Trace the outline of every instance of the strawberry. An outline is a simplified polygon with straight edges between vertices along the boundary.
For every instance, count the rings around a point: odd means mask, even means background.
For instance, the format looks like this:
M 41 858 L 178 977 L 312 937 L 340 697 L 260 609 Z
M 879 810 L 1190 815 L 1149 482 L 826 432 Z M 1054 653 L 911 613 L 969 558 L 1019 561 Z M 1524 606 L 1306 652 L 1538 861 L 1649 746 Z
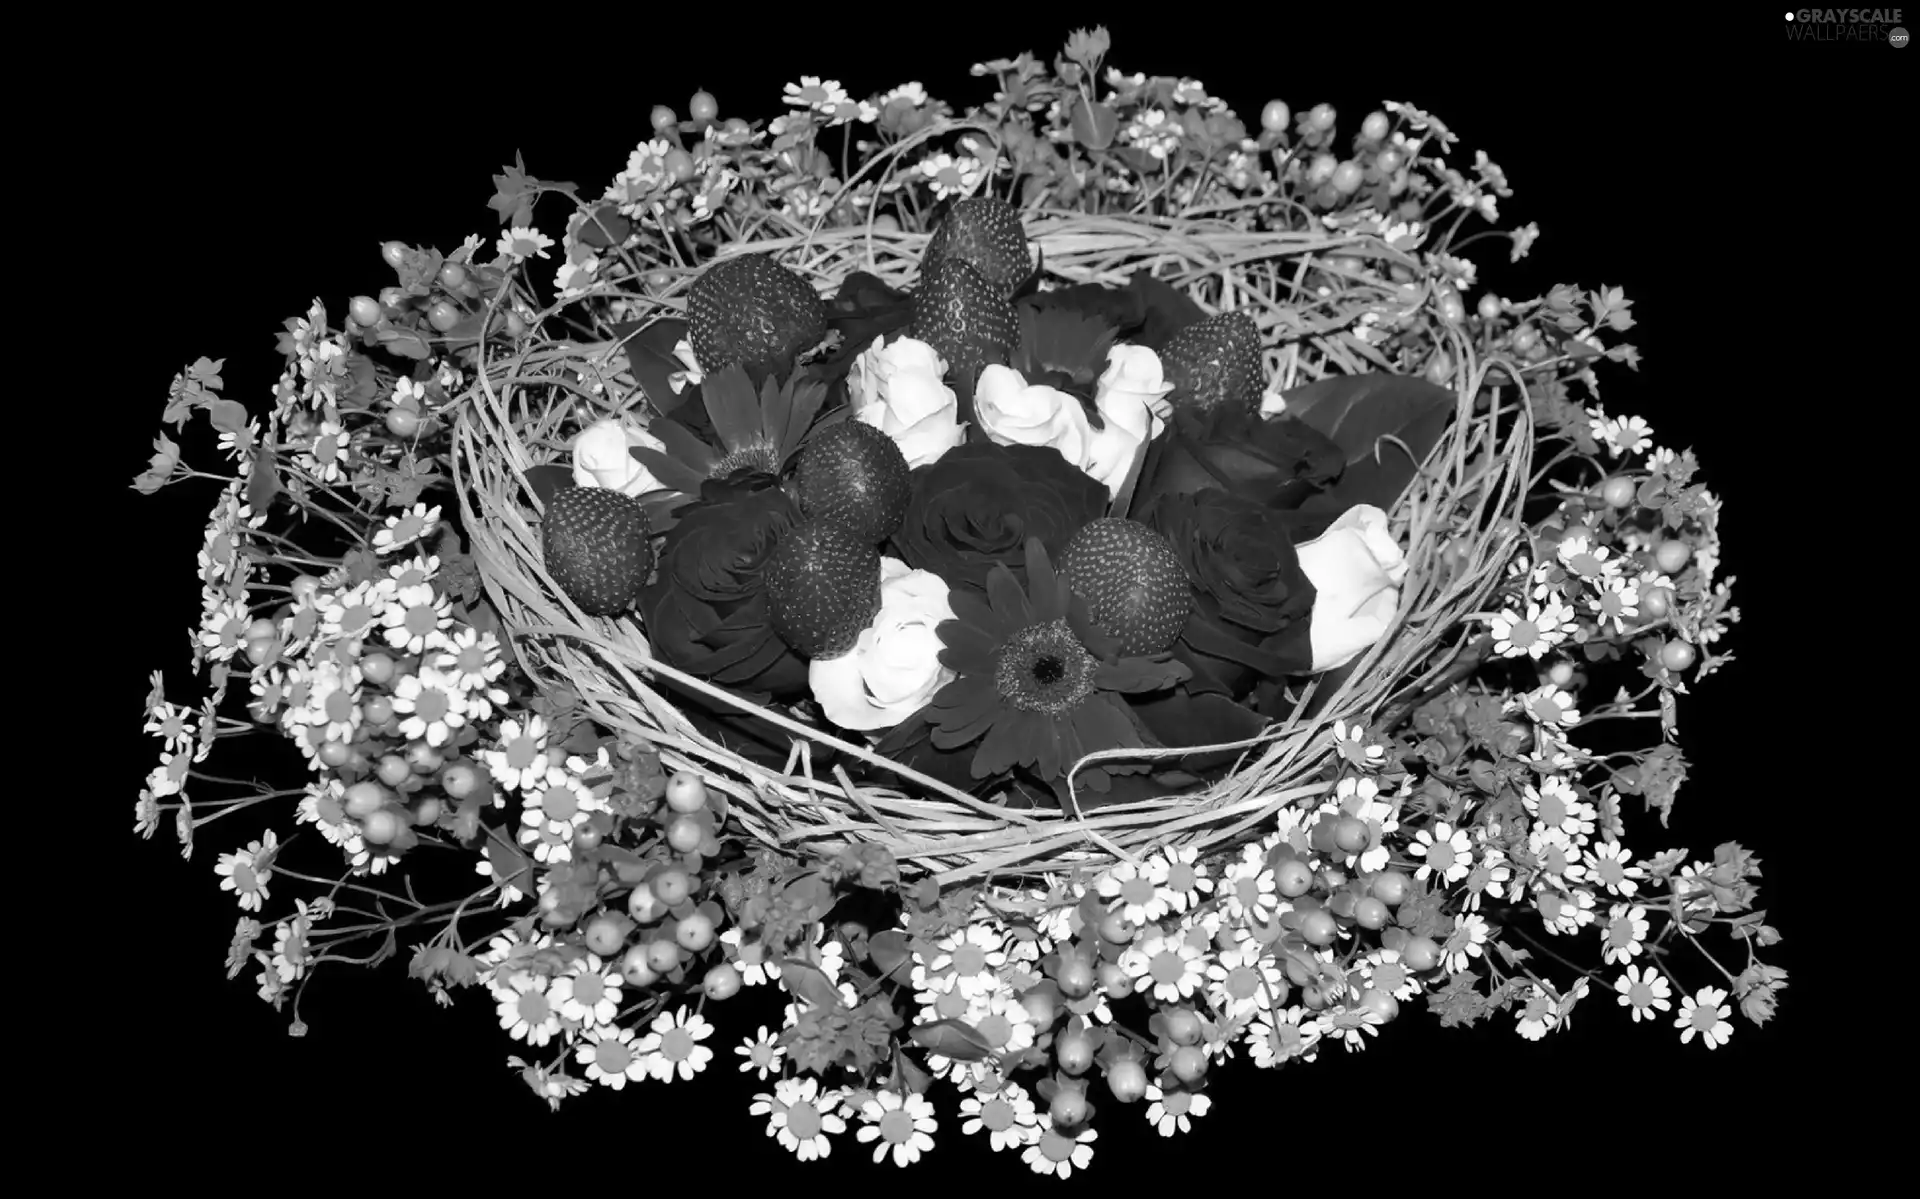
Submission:
M 794 524 L 783 533 L 764 565 L 763 576 L 769 621 L 773 629 L 796 653 L 808 658 L 832 659 L 849 651 L 880 608 L 881 561 L 875 546 L 847 527 L 832 521 L 810 520 Z
M 1259 331 L 1252 318 L 1241 310 L 1210 315 L 1181 329 L 1158 354 L 1166 379 L 1174 385 L 1168 399 L 1174 406 L 1206 410 L 1225 403 L 1257 411 L 1265 385 Z
M 546 570 L 569 598 L 589 615 L 611 615 L 627 609 L 648 581 L 652 565 L 650 521 L 640 502 L 617 491 L 602 488 L 570 486 L 557 491 L 547 503 L 541 525 L 541 540 Z
M 1192 590 L 1187 574 L 1163 535 L 1143 523 L 1112 517 L 1091 520 L 1070 538 L 1061 555 L 1060 573 L 1067 578 L 1070 589 L 1086 603 L 1090 619 L 1119 641 L 1118 651 L 1122 656 L 1156 654 L 1169 648 L 1184 629 L 1192 608 Z
M 995 363 L 1005 365 L 1018 338 L 1018 322 L 1011 302 L 970 264 L 958 257 L 933 258 L 922 274 L 921 286 L 914 296 L 914 313 L 911 336 L 932 346 L 955 376 L 976 375 L 984 365 Z
M 812 438 L 801 451 L 797 466 L 798 500 L 803 514 L 810 519 L 830 520 L 845 525 L 870 544 L 878 544 L 900 528 L 912 489 L 908 464 L 894 439 L 876 428 L 858 420 L 843 420 Z
M 1009 298 L 1033 271 L 1027 237 L 1017 212 L 1003 200 L 986 195 L 957 200 L 929 240 L 922 261 L 923 276 L 935 260 L 945 257 L 962 259 L 974 267 L 987 282 Z
M 819 343 L 827 333 L 825 306 L 808 281 L 765 254 L 748 254 L 724 259 L 709 266 L 694 282 L 688 292 L 688 337 L 702 371 L 712 374 L 730 365 L 742 365 L 755 380 L 786 373 L 798 355 Z

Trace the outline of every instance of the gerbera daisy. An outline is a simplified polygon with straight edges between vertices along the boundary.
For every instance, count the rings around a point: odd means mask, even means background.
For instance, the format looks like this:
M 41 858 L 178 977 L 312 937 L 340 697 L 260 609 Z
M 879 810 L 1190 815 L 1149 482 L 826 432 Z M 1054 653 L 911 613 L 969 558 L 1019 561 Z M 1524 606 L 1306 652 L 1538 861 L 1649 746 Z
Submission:
M 770 377 L 757 387 L 744 368 L 726 368 L 701 380 L 701 410 L 720 446 L 711 446 L 686 425 L 671 418 L 657 418 L 647 428 L 665 448 L 633 447 L 632 454 L 665 489 L 698 498 L 703 480 L 723 481 L 743 471 L 778 477 L 800 446 L 828 396 L 827 382 L 808 372 L 796 370 L 783 384 Z
M 940 623 L 940 662 L 959 676 L 936 693 L 928 708 L 933 745 L 947 750 L 978 741 L 970 767 L 973 778 L 986 778 L 1027 766 L 1045 781 L 1059 780 L 1071 765 L 1090 751 L 1143 746 L 1141 735 L 1119 694 L 1157 690 L 1186 679 L 1189 670 L 1169 657 L 1118 657 L 1115 642 L 1090 623 L 1084 603 L 1055 572 L 1038 538 L 1026 542 L 1026 588 L 1001 564 L 990 572 L 985 603 L 962 589 L 949 596 L 956 619 Z M 1145 766 L 1104 764 L 1080 773 L 1089 788 L 1102 792 L 1109 787 L 1108 772 L 1138 772 Z

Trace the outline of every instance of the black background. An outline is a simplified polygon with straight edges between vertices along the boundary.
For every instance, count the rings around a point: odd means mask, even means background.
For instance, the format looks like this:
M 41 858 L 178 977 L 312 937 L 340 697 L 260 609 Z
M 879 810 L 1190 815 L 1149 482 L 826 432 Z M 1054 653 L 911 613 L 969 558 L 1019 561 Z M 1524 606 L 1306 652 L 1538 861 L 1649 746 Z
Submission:
M 1623 286 L 1635 304 L 1643 369 L 1602 374 L 1609 410 L 1646 415 L 1660 444 L 1695 447 L 1725 507 L 1723 573 L 1737 576 L 1736 662 L 1681 703 L 1681 732 L 1695 767 L 1670 830 L 1634 826 L 1639 852 L 1739 838 L 1765 861 L 1762 904 L 1789 939 L 1769 959 L 1796 971 L 1778 1019 L 1711 1053 L 1664 1026 L 1633 1026 L 1607 993 L 1588 998 L 1568 1030 L 1528 1045 L 1503 1015 L 1482 1030 L 1446 1031 L 1415 1007 L 1361 1055 L 1327 1049 L 1317 1064 L 1268 1074 L 1238 1062 L 1217 1072 L 1214 1110 L 1185 1142 L 1161 1143 L 1137 1111 L 1104 1104 L 1091 1185 L 1123 1187 L 1156 1173 L 1207 1183 L 1221 1169 L 1284 1185 L 1468 1181 L 1484 1169 L 1549 1181 L 1604 1161 L 1630 1175 L 1649 1154 L 1663 1174 L 1732 1165 L 1720 1152 L 1762 1146 L 1773 1161 L 1850 1106 L 1819 1064 L 1841 986 L 1812 959 L 1833 931 L 1824 850 L 1807 816 L 1825 782 L 1797 783 L 1818 747 L 1774 738 L 1803 640 L 1801 555 L 1783 552 L 1780 495 L 1798 469 L 1778 447 L 1801 410 L 1798 351 L 1822 297 L 1788 276 L 1819 252 L 1809 215 L 1839 198 L 1804 173 L 1824 156 L 1861 161 L 1842 140 L 1884 121 L 1910 53 L 1842 44 L 1784 46 L 1777 11 L 1698 28 L 1661 19 L 1494 17 L 1471 28 L 1361 14 L 1246 22 L 1212 8 L 1109 21 L 1121 70 L 1198 77 L 1252 123 L 1267 98 L 1338 106 L 1343 137 L 1383 97 L 1419 103 L 1504 167 L 1517 195 L 1501 204 L 1503 226 L 1538 221 L 1543 235 L 1522 270 L 1478 252 L 1484 282 L 1526 297 L 1557 281 Z M 372 16 L 353 38 L 288 29 L 234 54 L 173 28 L 140 31 L 160 51 L 111 84 L 125 90 L 116 128 L 86 140 L 115 222 L 148 250 L 108 293 L 128 362 L 111 387 L 112 450 L 101 462 L 114 488 L 141 468 L 172 376 L 199 355 L 226 359 L 227 395 L 262 406 L 281 365 L 273 337 L 318 295 L 338 320 L 348 297 L 391 281 L 377 249 L 389 237 L 451 250 L 466 234 L 497 235 L 490 174 L 523 150 L 530 173 L 598 191 L 646 133 L 649 107 L 711 89 L 724 115 L 773 116 L 783 83 L 805 73 L 840 79 L 856 97 L 914 78 L 959 107 L 991 95 L 969 64 L 1026 49 L 1050 56 L 1080 19 L 1030 19 L 1027 6 L 915 24 L 897 10 L 785 6 L 771 19 L 706 5 L 698 25 L 635 9 L 544 8 L 487 20 Z M 395 961 L 374 971 L 333 968 L 308 989 L 304 1040 L 252 993 L 254 968 L 229 983 L 221 964 L 237 912 L 211 867 L 265 823 L 240 819 L 204 829 L 193 861 L 181 862 L 169 820 L 150 843 L 131 836 L 133 798 L 156 750 L 134 721 L 150 669 L 166 668 L 173 700 L 197 698 L 184 647 L 197 607 L 192 561 L 212 491 L 205 485 L 111 500 L 135 563 L 136 602 L 112 609 L 129 647 L 93 685 L 120 765 L 87 802 L 88 837 L 114 866 L 98 888 L 112 948 L 56 967 L 92 1006 L 71 1036 L 92 1047 L 64 1071 L 113 1142 L 184 1178 L 215 1170 L 262 1182 L 420 1169 L 459 1185 L 526 1175 L 603 1184 L 893 1182 L 847 1135 L 827 1162 L 802 1166 L 763 1134 L 731 1047 L 779 1012 L 768 1002 L 718 1006 L 715 1063 L 696 1082 L 593 1091 L 551 1115 L 503 1064 L 514 1050 L 479 991 L 441 1011 Z M 1027 1167 L 960 1135 L 951 1090 L 943 1092 L 935 1150 L 899 1183 L 1026 1186 Z

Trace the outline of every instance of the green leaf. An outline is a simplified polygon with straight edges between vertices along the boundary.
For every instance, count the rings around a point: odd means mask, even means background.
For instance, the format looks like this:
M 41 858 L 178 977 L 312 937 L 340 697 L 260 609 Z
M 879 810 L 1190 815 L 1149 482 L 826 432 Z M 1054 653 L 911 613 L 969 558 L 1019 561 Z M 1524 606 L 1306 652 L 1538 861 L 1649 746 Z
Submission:
M 869 953 L 875 965 L 882 975 L 903 983 L 908 982 L 913 958 L 908 939 L 903 930 L 889 929 L 876 934 L 869 939 Z
M 1117 116 L 1112 108 L 1102 103 L 1090 103 L 1083 94 L 1075 96 L 1070 117 L 1071 129 L 1076 139 L 1083 147 L 1094 150 L 1104 150 L 1111 146 L 1117 132 Z
M 962 1062 L 978 1061 L 993 1055 L 994 1049 L 972 1025 L 957 1019 L 946 1019 L 931 1023 L 915 1025 L 909 1034 L 915 1044 L 932 1052 Z
M 678 342 L 686 336 L 686 321 L 669 317 L 643 327 L 637 322 L 618 323 L 613 328 L 617 337 L 624 339 L 629 368 L 655 411 L 663 415 L 670 413 L 684 402 L 687 393 L 676 394 L 671 387 L 670 376 L 687 369 L 673 351 Z
M 781 962 L 781 982 L 786 990 L 800 1000 L 815 1007 L 838 1011 L 844 1007 L 838 989 L 821 969 L 809 963 L 796 959 L 786 959 Z
M 246 427 L 248 416 L 245 406 L 236 401 L 217 398 L 207 405 L 209 420 L 215 429 L 222 432 L 239 434 Z
M 1340 448 L 1347 463 L 1338 482 L 1302 503 L 1300 512 L 1335 516 L 1357 504 L 1372 504 L 1390 513 L 1425 459 L 1447 429 L 1457 403 L 1452 393 L 1422 379 L 1378 373 L 1327 378 L 1285 393 L 1286 413 L 1322 433 Z
M 378 331 L 376 335 L 378 339 L 387 350 L 399 356 L 420 361 L 428 360 L 431 353 L 428 343 L 420 335 L 409 330 L 386 328 Z
M 632 222 L 619 212 L 617 204 L 607 203 L 590 212 L 581 223 L 576 235 L 578 242 L 600 249 L 608 248 L 622 244 L 632 231 Z

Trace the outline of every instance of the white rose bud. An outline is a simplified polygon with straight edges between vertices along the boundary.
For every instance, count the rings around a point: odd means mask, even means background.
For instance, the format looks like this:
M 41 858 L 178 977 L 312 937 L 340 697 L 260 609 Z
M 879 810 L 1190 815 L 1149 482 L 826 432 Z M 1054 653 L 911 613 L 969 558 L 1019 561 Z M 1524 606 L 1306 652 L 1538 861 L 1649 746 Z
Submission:
M 1096 405 L 1103 419 L 1104 429 L 1092 434 L 1083 470 L 1107 486 L 1115 499 L 1147 442 L 1164 430 L 1164 415 L 1171 410 L 1165 397 L 1173 388 L 1163 380 L 1158 355 L 1146 347 L 1123 345 L 1109 351 L 1109 365 L 1097 384 Z
M 824 715 L 842 728 L 866 731 L 890 728 L 925 705 L 956 673 L 937 662 L 942 643 L 936 631 L 941 621 L 953 619 L 946 583 L 930 571 L 910 569 L 898 559 L 882 557 L 881 607 L 869 626 L 860 633 L 852 650 L 834 659 L 813 659 L 809 665 L 809 686 Z
M 629 416 L 599 420 L 585 429 L 576 437 L 572 448 L 574 481 L 581 487 L 601 487 L 635 497 L 663 487 L 648 470 L 630 455 L 628 447 L 639 446 L 664 452 L 664 445 Z
M 1319 538 L 1296 546 L 1299 564 L 1316 589 L 1311 616 L 1310 636 L 1314 672 L 1325 671 L 1347 664 L 1384 636 L 1397 611 L 1401 585 L 1408 568 L 1403 552 L 1388 531 L 1386 513 L 1374 505 L 1355 505 L 1334 521 Z
M 958 419 L 957 396 L 942 380 L 947 366 L 928 343 L 902 336 L 886 346 L 876 342 L 859 356 L 848 378 L 855 418 L 884 432 L 896 442 L 911 469 L 935 462 L 948 450 L 965 441 L 965 427 Z
M 975 413 L 983 431 L 996 443 L 1053 447 L 1077 467 L 1084 468 L 1093 433 L 1079 399 L 1046 385 L 1029 385 L 1017 371 L 994 363 L 982 369 L 976 385 Z

